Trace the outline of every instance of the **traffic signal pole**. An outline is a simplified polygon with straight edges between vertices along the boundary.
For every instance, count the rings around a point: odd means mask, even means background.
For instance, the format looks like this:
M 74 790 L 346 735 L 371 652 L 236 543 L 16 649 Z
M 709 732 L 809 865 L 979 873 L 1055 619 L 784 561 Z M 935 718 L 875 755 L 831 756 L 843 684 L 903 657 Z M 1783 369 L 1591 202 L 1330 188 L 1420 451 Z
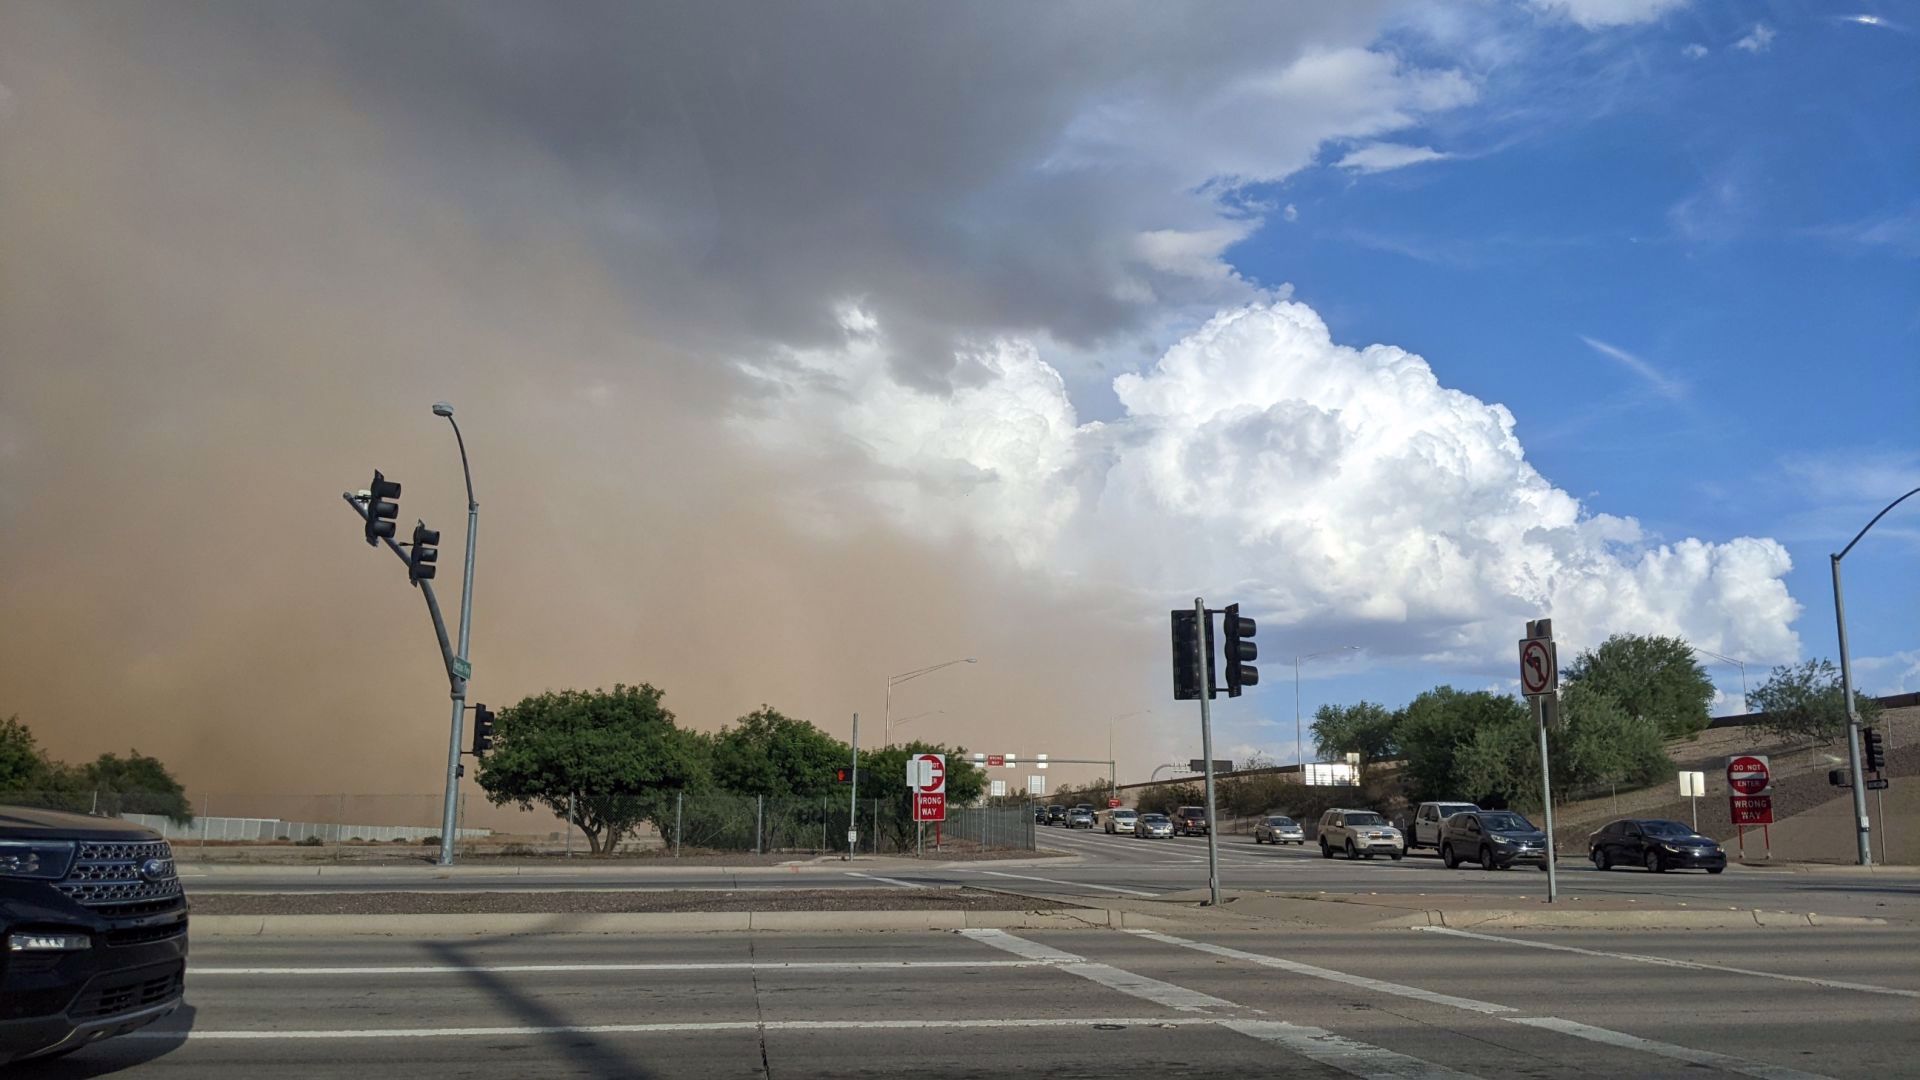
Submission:
M 459 670 L 449 664 L 451 679 L 451 706 L 450 735 L 439 865 L 451 865 L 454 861 L 454 843 L 457 825 L 457 796 L 467 681 L 458 671 L 471 672 L 469 651 L 476 544 L 478 504 L 474 497 L 470 468 L 459 427 L 453 416 L 453 407 L 443 402 L 435 404 L 433 412 L 448 419 L 456 436 L 467 494 L 468 510 L 458 647 Z
M 1220 901 L 1220 885 L 1218 869 L 1217 818 L 1216 811 L 1214 765 L 1211 747 L 1210 706 L 1213 688 L 1206 654 L 1210 637 L 1210 616 L 1201 597 L 1195 599 L 1195 612 L 1199 630 L 1195 661 L 1200 703 L 1204 767 L 1204 799 L 1207 818 L 1208 880 L 1211 906 L 1218 908 Z

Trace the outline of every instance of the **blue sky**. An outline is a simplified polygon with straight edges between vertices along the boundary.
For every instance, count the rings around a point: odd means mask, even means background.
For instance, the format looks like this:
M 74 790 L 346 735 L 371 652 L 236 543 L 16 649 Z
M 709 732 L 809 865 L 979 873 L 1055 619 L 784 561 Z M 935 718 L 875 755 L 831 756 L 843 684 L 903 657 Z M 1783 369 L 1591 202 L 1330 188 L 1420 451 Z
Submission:
M 1511 408 L 1531 462 L 1594 510 L 1634 516 L 1660 537 L 1773 536 L 1793 555 L 1787 586 L 1805 610 L 1796 625 L 1808 655 L 1836 655 L 1827 557 L 1884 504 L 1920 479 L 1920 52 L 1913 26 L 1838 18 L 1830 5 L 1696 4 L 1652 22 L 1595 33 L 1569 24 L 1527 25 L 1528 48 L 1488 80 L 1482 99 L 1427 130 L 1398 133 L 1395 142 L 1432 148 L 1448 157 L 1379 173 L 1338 168 L 1335 150 L 1317 166 L 1254 193 L 1294 209 L 1230 251 L 1232 265 L 1260 283 L 1290 282 L 1347 343 L 1389 341 L 1424 355 L 1444 382 Z M 1906 657 L 1867 666 L 1862 681 L 1872 691 L 1919 690 L 1920 497 L 1888 518 L 1845 562 L 1854 657 Z M 1421 689 L 1439 671 L 1419 669 L 1321 677 L 1304 688 L 1305 704 Z M 1738 672 L 1715 665 L 1719 685 L 1737 691 Z

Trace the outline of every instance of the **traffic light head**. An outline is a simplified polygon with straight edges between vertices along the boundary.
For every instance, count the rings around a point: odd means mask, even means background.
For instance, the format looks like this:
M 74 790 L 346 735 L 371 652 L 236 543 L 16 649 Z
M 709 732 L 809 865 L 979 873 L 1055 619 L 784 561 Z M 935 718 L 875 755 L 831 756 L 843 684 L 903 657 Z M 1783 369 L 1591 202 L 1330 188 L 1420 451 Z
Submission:
M 399 508 L 396 501 L 401 494 L 402 488 L 399 482 L 387 480 L 379 470 L 375 470 L 369 489 L 365 527 L 365 540 L 370 545 L 377 545 L 381 539 L 394 537 L 396 530 L 395 523 Z
M 1223 627 L 1225 642 L 1226 679 L 1227 691 L 1230 697 L 1240 696 L 1244 688 L 1258 684 L 1258 670 L 1249 662 L 1258 658 L 1257 644 L 1252 640 L 1257 631 L 1255 620 L 1239 616 L 1239 606 L 1236 602 L 1223 611 Z
M 492 749 L 495 718 L 495 714 L 482 704 L 475 704 L 474 711 L 472 753 L 477 756 L 483 755 Z
M 1198 664 L 1203 657 L 1206 667 L 1206 684 L 1209 689 L 1215 685 L 1210 617 L 1204 626 L 1193 609 L 1176 609 L 1171 612 L 1172 650 L 1172 664 L 1175 700 L 1198 700 L 1202 695 L 1201 680 Z
M 1863 745 L 1863 768 L 1869 771 L 1879 771 L 1885 768 L 1884 736 L 1874 728 L 1861 728 L 1861 734 Z
M 849 766 L 841 766 L 834 769 L 835 777 L 835 782 L 839 784 L 850 784 L 854 781 L 855 770 Z
M 409 581 L 417 585 L 420 581 L 432 579 L 436 574 L 437 546 L 440 541 L 440 532 L 426 528 L 423 522 L 418 522 L 413 531 L 408 558 Z

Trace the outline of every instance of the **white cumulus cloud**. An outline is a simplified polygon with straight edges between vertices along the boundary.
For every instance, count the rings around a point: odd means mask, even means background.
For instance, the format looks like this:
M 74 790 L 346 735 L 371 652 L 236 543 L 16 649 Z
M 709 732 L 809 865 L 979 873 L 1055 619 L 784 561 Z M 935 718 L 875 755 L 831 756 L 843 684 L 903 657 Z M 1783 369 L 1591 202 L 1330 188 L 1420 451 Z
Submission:
M 1565 17 L 1587 29 L 1595 29 L 1653 21 L 1668 11 L 1683 6 L 1687 0 L 1530 0 L 1533 7 Z
M 769 390 L 736 420 L 748 435 L 787 459 L 835 455 L 852 466 L 834 474 L 906 532 L 995 544 L 1021 569 L 1160 600 L 1204 589 L 1230 591 L 1279 625 L 1340 626 L 1374 655 L 1463 663 L 1498 662 L 1524 618 L 1550 614 L 1569 648 L 1593 644 L 1615 631 L 1678 633 L 1708 648 L 1769 662 L 1797 657 L 1796 605 L 1782 581 L 1792 562 L 1771 539 L 1658 541 L 1631 519 L 1590 512 L 1528 463 L 1507 409 L 1443 386 L 1424 359 L 1388 344 L 1357 349 L 1335 343 L 1322 319 L 1303 303 L 1271 299 L 1222 312 L 1171 348 L 1150 369 L 1113 380 L 1123 414 L 1111 422 L 1081 422 L 1062 381 L 1033 343 L 995 340 L 958 359 L 970 378 L 943 395 L 900 386 L 889 376 L 884 328 L 853 332 L 843 348 L 797 352 L 749 367 Z

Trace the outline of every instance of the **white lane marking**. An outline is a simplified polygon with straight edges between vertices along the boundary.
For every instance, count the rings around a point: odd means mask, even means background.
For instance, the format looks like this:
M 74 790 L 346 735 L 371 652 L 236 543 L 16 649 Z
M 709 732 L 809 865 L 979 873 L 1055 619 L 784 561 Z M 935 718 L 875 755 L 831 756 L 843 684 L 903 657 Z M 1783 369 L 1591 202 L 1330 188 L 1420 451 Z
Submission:
M 1554 1017 L 1505 1017 L 1510 1022 L 1555 1032 L 1607 1045 L 1636 1050 L 1690 1063 L 1742 1074 L 1764 1080 L 1832 1080 L 1822 1075 L 1657 1041 Z
M 1911 998 L 1920 998 L 1920 991 L 1909 990 L 1823 978 L 1802 976 L 1639 954 L 1613 952 L 1441 927 L 1415 927 L 1420 931 L 1602 958 L 1623 960 L 1677 968 L 1723 972 L 1807 984 L 1824 987 Z
M 1132 929 L 1125 932 L 1149 939 L 1190 949 L 1356 987 L 1490 1015 L 1506 1014 L 1520 1011 L 1512 1007 L 1455 996 L 1318 967 L 1313 965 L 1177 937 L 1150 930 Z
M 732 971 L 776 972 L 781 971 L 901 971 L 917 969 L 1019 968 L 1052 966 L 1052 960 L 930 960 L 926 961 L 671 962 L 611 964 L 448 965 L 331 967 L 188 967 L 189 974 L 198 977 L 227 976 L 265 976 L 414 975 L 482 973 L 661 972 Z
M 1460 1080 L 1468 1075 L 1432 1063 L 1336 1035 L 1323 1029 L 1276 1021 L 1252 1020 L 1222 1020 L 1221 1025 L 1239 1033 L 1279 1045 L 1295 1053 L 1344 1072 L 1371 1080 Z
M 1154 931 L 1135 929 L 1126 933 L 1214 954 L 1384 992 L 1496 1016 L 1502 1020 L 1611 1045 L 1732 1071 L 1764 1080 L 1833 1080 L 1829 1077 L 1722 1054 L 1680 1046 L 1558 1018 L 1507 1015 L 1520 1010 L 1507 1006 L 1452 996 L 1315 967 L 1278 958 L 1174 937 Z
M 906 1030 L 1092 1027 L 1102 1025 L 1137 1027 L 1201 1026 L 1216 1023 L 1213 1018 L 1118 1017 L 1112 1018 L 909 1019 L 887 1020 L 736 1021 L 583 1025 L 313 1030 L 221 1030 L 157 1031 L 150 1028 L 129 1033 L 122 1038 L 153 1040 L 314 1040 L 489 1037 L 564 1034 L 663 1034 L 774 1030 L 785 1031 Z
M 897 886 L 916 889 L 926 889 L 926 885 L 907 881 L 900 879 L 853 871 L 846 871 L 847 876 L 877 881 Z
M 981 871 L 981 873 L 1004 878 L 1035 881 L 1059 886 L 1070 889 L 1093 889 L 1147 897 L 1153 897 L 1159 894 L 1150 891 L 1089 883 L 1070 882 L 1034 876 L 995 871 Z
M 1210 1008 L 1239 1008 L 1226 1000 L 1107 965 L 996 929 L 971 929 L 959 931 L 962 936 L 1031 960 L 1046 961 L 1062 970 L 1127 994 L 1182 1011 Z

